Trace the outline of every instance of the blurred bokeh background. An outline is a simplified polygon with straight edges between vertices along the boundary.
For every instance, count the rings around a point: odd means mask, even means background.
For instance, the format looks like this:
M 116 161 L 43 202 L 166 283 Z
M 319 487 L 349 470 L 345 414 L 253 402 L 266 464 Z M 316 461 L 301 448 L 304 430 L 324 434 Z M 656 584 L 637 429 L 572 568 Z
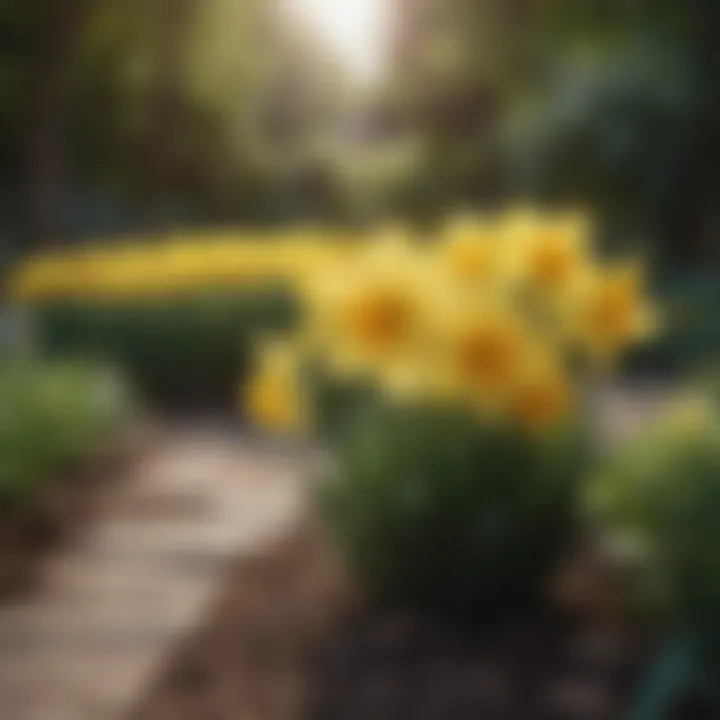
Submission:
M 301 222 L 355 223 L 389 217 L 428 221 L 460 207 L 483 208 L 506 200 L 536 199 L 586 205 L 601 220 L 607 241 L 620 249 L 641 246 L 651 251 L 659 286 L 668 295 L 684 351 L 691 357 L 720 335 L 703 309 L 714 302 L 720 180 L 720 93 L 716 80 L 720 62 L 716 39 L 720 8 L 714 0 L 377 0 L 122 0 L 4 1 L 0 9 L 0 244 L 5 263 L 32 250 L 90 239 L 97 243 L 134 233 L 217 226 L 281 226 Z
M 716 40 L 720 9 L 713 0 L 550 0 L 348 0 L 342 3 L 318 0 L 59 0 L 52 2 L 4 0 L 0 22 L 1 221 L 3 244 L 10 250 L 139 228 L 218 223 L 273 223 L 301 218 L 365 218 L 387 213 L 430 217 L 459 204 L 479 205 L 514 195 L 589 202 L 616 229 L 616 237 L 651 238 L 658 256 L 668 262 L 707 266 L 716 254 L 720 94 L 715 82 L 720 62 Z

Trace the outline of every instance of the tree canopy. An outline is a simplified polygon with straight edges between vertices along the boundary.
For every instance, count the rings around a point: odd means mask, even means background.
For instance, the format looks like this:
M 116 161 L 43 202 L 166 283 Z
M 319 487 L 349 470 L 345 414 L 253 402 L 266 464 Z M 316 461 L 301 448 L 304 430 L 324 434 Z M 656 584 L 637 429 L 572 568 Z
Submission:
M 56 0 L 51 6 L 38 0 L 5 0 L 0 9 L 0 229 L 15 240 L 43 242 L 84 232 L 100 232 L 183 222 L 277 222 L 301 219 L 362 219 L 390 214 L 432 218 L 452 207 L 482 205 L 519 197 L 588 203 L 626 233 L 657 238 L 660 255 L 695 260 L 713 255 L 718 216 L 715 199 L 720 191 L 720 99 L 716 79 L 720 58 L 714 33 L 720 25 L 720 6 L 712 0 L 409 0 L 390 0 L 390 44 L 384 76 L 373 87 L 358 86 L 334 51 L 283 14 L 280 2 L 261 0 Z

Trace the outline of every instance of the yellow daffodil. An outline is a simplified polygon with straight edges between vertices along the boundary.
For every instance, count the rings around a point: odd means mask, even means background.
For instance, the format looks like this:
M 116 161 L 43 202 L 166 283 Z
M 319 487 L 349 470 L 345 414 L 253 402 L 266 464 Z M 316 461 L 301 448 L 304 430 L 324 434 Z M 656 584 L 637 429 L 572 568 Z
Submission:
M 288 249 L 287 256 L 287 277 L 301 298 L 310 298 L 322 294 L 327 287 L 330 278 L 341 278 L 350 272 L 360 254 L 360 245 L 347 242 L 336 245 L 327 245 L 316 241 L 304 245 L 294 250 Z
M 350 288 L 340 299 L 338 310 L 338 335 L 337 340 L 352 352 L 371 360 L 376 359 L 380 360 L 399 355 L 406 349 L 416 333 L 419 320 L 418 299 L 414 293 L 414 289 L 400 283 L 396 284 L 386 281 L 369 281 Z
M 354 373 L 389 362 L 395 362 L 410 352 L 412 345 L 420 336 L 424 298 L 416 263 L 416 256 L 409 247 L 392 243 L 374 244 L 356 257 L 352 268 L 345 267 L 340 271 L 327 277 L 320 276 L 309 290 L 305 298 L 305 313 L 310 333 L 324 349 L 325 357 L 340 371 Z
M 521 277 L 526 280 L 534 287 L 544 291 L 557 292 L 566 289 L 588 263 L 590 226 L 584 216 L 577 214 L 571 214 L 548 218 L 537 217 L 530 213 L 511 216 L 505 223 L 505 240 L 510 246 L 508 251 L 513 257 L 515 267 Z
M 457 217 L 452 220 L 445 229 L 439 248 L 440 262 L 453 280 L 468 283 L 482 283 L 498 279 L 502 272 L 501 261 L 501 246 L 492 227 L 489 222 L 468 217 Z
M 280 344 L 265 348 L 255 372 L 247 386 L 242 389 L 242 402 L 251 421 L 260 428 L 267 431 L 285 433 L 302 431 L 307 425 L 307 409 L 299 381 L 297 363 L 294 353 L 286 346 Z
M 570 408 L 570 389 L 565 375 L 557 363 L 542 361 L 528 366 L 528 370 L 518 382 L 510 395 L 508 406 L 510 417 L 521 426 L 530 430 L 541 430 L 557 423 Z
M 11 296 L 19 300 L 50 299 L 56 298 L 71 297 L 75 294 L 77 282 L 77 264 L 74 257 L 67 253 L 49 253 L 31 259 L 13 273 L 8 283 Z
M 490 400 L 503 396 L 507 392 L 522 366 L 528 347 L 529 338 L 520 320 L 510 312 L 492 308 L 459 315 L 454 318 L 443 342 L 445 358 L 444 363 L 450 377 L 461 393 L 476 397 L 485 397 Z
M 602 356 L 614 355 L 640 339 L 645 338 L 657 328 L 657 316 L 643 294 L 643 275 L 637 264 L 627 264 L 597 271 L 590 275 L 578 297 L 575 319 L 577 333 L 584 342 L 593 352 Z

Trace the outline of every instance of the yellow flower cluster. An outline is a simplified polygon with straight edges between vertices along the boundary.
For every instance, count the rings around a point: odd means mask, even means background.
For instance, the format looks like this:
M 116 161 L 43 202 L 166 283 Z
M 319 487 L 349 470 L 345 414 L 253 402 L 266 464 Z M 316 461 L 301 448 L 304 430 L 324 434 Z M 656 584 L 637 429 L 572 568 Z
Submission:
M 348 263 L 347 258 L 309 267 L 300 291 L 305 315 L 301 329 L 282 346 L 273 343 L 269 361 L 261 354 L 257 373 L 244 392 L 251 417 L 268 429 L 291 430 L 308 415 L 296 407 L 304 395 L 298 383 L 298 365 L 310 357 L 333 376 L 370 378 L 388 395 L 416 397 L 469 405 L 480 413 L 507 418 L 534 431 L 558 423 L 571 409 L 579 386 L 590 369 L 603 367 L 655 328 L 655 314 L 644 294 L 642 269 L 636 262 L 602 263 L 592 246 L 592 227 L 585 216 L 571 213 L 543 214 L 525 209 L 490 218 L 455 217 L 434 237 L 422 242 L 399 230 L 367 241 Z
M 308 267 L 321 267 L 325 260 L 334 256 L 345 247 L 344 243 L 331 243 L 319 232 L 273 234 L 230 232 L 157 238 L 148 238 L 98 247 L 94 246 L 43 253 L 31 257 L 12 274 L 9 281 L 9 293 L 14 299 L 22 301 L 42 301 L 66 298 L 123 298 L 164 295 L 205 288 L 245 288 L 272 281 L 302 281 Z

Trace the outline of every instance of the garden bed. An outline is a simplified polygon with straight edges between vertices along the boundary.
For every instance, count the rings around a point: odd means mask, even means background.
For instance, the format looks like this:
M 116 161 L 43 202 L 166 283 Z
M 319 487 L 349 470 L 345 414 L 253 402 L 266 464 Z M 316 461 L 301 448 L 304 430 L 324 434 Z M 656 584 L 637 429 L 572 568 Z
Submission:
M 576 602 L 467 629 L 408 613 L 373 608 L 362 602 L 342 577 L 322 536 L 304 527 L 288 535 L 275 549 L 253 559 L 241 561 L 232 571 L 203 627 L 185 643 L 133 716 L 134 720 L 249 718 L 260 720 L 408 720 L 521 719 L 614 720 L 621 717 L 644 664 L 648 647 L 637 632 L 611 614 L 598 612 L 598 603 Z M 713 716 L 689 707 L 678 712 L 677 719 L 696 720 Z
M 137 425 L 121 433 L 75 466 L 43 485 L 36 497 L 22 507 L 0 509 L 0 601 L 28 592 L 39 579 L 44 560 L 50 553 L 83 530 L 117 487 L 117 483 L 125 474 L 126 469 L 138 461 L 153 441 L 153 433 L 147 425 Z

